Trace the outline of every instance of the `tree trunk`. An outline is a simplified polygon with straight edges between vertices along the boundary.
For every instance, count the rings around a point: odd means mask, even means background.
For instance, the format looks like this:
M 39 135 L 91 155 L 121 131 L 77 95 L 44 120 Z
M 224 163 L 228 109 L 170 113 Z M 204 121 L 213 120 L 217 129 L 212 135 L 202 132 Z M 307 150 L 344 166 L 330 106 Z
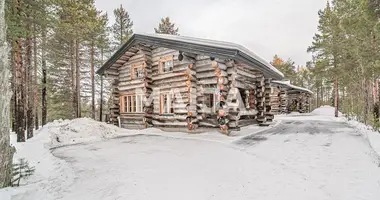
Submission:
M 80 87 L 80 68 L 79 61 L 80 63 L 79 52 L 79 42 L 80 41 L 76 40 L 75 45 L 75 58 L 76 76 L 76 86 L 77 102 L 77 118 L 80 118 L 81 116 L 81 104 Z
M 31 77 L 32 71 L 32 38 L 28 35 L 25 41 L 26 49 L 26 60 L 25 75 L 26 97 L 26 101 L 27 109 L 26 107 L 27 125 L 27 139 L 32 138 L 33 136 L 33 130 L 34 126 L 33 117 L 33 92 L 32 75 Z M 31 29 L 30 25 L 28 25 L 26 30 L 30 31 Z M 31 10 L 27 8 L 27 12 Z M 27 18 L 29 19 L 29 17 L 27 13 Z
M 34 118 L 35 126 L 34 124 L 36 131 L 39 127 L 39 121 L 38 112 L 39 108 L 38 103 L 38 80 L 37 82 L 38 76 L 37 69 L 38 63 L 37 65 L 38 60 L 37 55 L 37 45 L 36 26 L 34 23 L 34 28 L 33 33 L 34 31 L 33 38 L 33 45 L 34 51 L 33 49 L 34 57 L 34 72 L 33 76 L 34 78 L 33 82 L 34 88 L 34 99 L 33 97 L 34 103 L 34 108 L 33 112 L 34 114 Z
M 14 56 L 14 51 L 12 47 L 11 49 L 11 59 L 10 57 L 11 67 L 12 76 L 11 83 L 12 94 L 11 101 L 12 102 L 11 109 L 11 116 L 12 132 L 16 132 L 17 127 L 16 126 L 16 114 L 17 114 L 16 110 L 17 104 L 15 84 L 16 82 L 16 74 L 15 69 L 16 69 L 15 65 Z
M 42 84 L 41 99 L 42 111 L 41 115 L 42 119 L 41 120 L 42 126 L 46 125 L 47 121 L 47 97 L 46 99 L 47 91 L 47 70 L 45 54 L 46 42 L 46 32 L 45 34 L 46 29 L 43 29 L 42 32 L 42 43 L 41 54 L 42 72 Z
M 99 121 L 103 122 L 102 121 L 103 111 L 103 75 L 101 75 L 101 81 L 100 96 L 100 101 L 99 116 Z M 104 52 L 103 48 L 101 48 L 101 59 L 103 65 L 103 60 Z
M 334 102 L 335 108 L 335 117 L 338 117 L 339 107 L 339 93 L 338 82 L 338 78 L 336 75 L 335 80 L 335 104 Z
M 91 78 L 92 94 L 92 106 L 91 104 L 92 110 L 92 117 L 95 121 L 95 71 L 94 66 L 95 68 L 94 64 L 95 66 L 94 59 L 94 41 L 92 41 L 91 48 Z
M 321 93 L 321 105 L 324 105 L 324 97 L 323 86 L 323 82 L 321 85 L 321 91 L 320 89 Z
M 100 103 L 99 118 L 102 123 L 103 109 L 103 75 L 101 75 L 101 81 L 100 96 Z
M 317 86 L 316 95 L 316 108 L 319 108 L 319 95 L 320 97 L 319 92 L 319 86 Z
M 21 51 L 22 53 L 22 47 L 21 40 L 20 38 L 16 38 L 14 42 L 14 56 L 16 79 L 16 84 L 15 82 L 16 89 L 16 93 L 17 105 L 16 110 L 17 116 L 16 120 L 17 126 L 16 124 L 17 130 L 16 129 L 17 136 L 17 142 L 25 142 L 25 133 L 24 112 L 24 85 L 23 87 L 24 81 L 24 72 L 22 56 Z M 15 9 L 16 7 L 16 15 L 21 16 L 21 0 L 16 0 Z
M 0 95 L 0 113 L 2 113 L 0 116 L 0 188 L 10 186 L 12 177 L 12 165 L 13 155 L 15 151 L 14 147 L 10 147 L 10 132 L 9 121 L 10 117 L 9 114 L 10 99 L 12 95 L 12 91 L 10 90 L 9 85 L 8 53 L 9 51 L 8 46 L 6 43 L 6 38 L 4 12 L 5 2 L 4 0 L 0 0 Z
M 71 80 L 72 98 L 72 118 L 77 118 L 77 97 L 76 78 L 75 80 L 76 74 L 75 64 L 75 47 L 74 45 L 75 41 L 72 41 L 70 51 L 70 57 L 71 75 L 72 75 Z

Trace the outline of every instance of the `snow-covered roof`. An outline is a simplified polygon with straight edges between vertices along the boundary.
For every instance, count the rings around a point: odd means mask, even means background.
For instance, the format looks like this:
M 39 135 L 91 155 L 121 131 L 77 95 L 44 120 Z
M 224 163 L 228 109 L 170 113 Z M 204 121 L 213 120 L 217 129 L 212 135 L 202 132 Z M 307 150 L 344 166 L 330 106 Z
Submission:
M 310 90 L 302 87 L 296 86 L 291 84 L 289 80 L 284 81 L 280 81 L 274 80 L 271 82 L 273 83 L 285 86 L 292 89 L 301 91 L 309 93 L 309 94 L 313 94 L 314 93 Z
M 261 71 L 267 76 L 279 80 L 283 79 L 284 75 L 268 62 L 256 54 L 241 45 L 229 42 L 220 41 L 190 37 L 164 34 L 152 34 L 140 33 L 138 34 L 134 34 L 112 57 L 96 72 L 99 74 L 103 74 L 105 70 L 109 68 L 114 63 L 132 47 L 139 43 L 143 44 L 154 45 L 162 47 L 169 48 L 185 52 L 194 53 L 228 59 L 234 59 L 256 68 Z

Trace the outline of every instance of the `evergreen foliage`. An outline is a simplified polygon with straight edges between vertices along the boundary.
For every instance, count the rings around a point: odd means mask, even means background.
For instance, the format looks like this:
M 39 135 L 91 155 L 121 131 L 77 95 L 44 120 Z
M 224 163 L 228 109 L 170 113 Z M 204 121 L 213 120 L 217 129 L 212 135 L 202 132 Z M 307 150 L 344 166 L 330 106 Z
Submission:
M 119 6 L 121 7 L 114 9 L 115 22 L 112 26 L 111 28 L 116 49 L 123 44 L 132 36 L 133 32 L 133 22 L 130 18 L 129 13 L 124 9 L 122 5 Z
M 318 13 L 319 17 L 318 33 L 314 36 L 314 40 L 312 44 L 307 50 L 313 54 L 313 59 L 309 73 L 311 83 L 310 87 L 315 93 L 314 108 L 324 104 L 330 104 L 335 95 L 338 91 L 339 103 L 342 111 L 348 115 L 353 116 L 365 123 L 372 124 L 373 118 L 374 105 L 379 99 L 378 89 L 378 82 L 380 70 L 380 28 L 379 1 L 375 0 L 355 0 L 349 1 L 339 0 L 335 0 L 330 3 L 328 2 L 325 8 Z
M 167 18 L 162 18 L 160 24 L 159 22 L 158 28 L 154 28 L 155 32 L 158 33 L 163 34 L 178 35 L 179 28 L 175 28 L 175 24 L 171 22 L 169 17 L 165 17 Z

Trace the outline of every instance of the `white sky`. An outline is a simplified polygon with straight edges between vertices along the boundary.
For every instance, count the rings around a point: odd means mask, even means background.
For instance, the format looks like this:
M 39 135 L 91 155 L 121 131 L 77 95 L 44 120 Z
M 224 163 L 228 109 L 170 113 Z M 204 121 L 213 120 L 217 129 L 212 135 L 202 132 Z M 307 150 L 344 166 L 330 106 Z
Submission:
M 276 54 L 285 59 L 290 58 L 298 65 L 303 65 L 312 58 L 306 51 L 307 47 L 311 44 L 312 38 L 317 30 L 318 17 L 317 12 L 326 5 L 326 0 L 207 0 L 209 1 L 201 0 L 95 0 L 97 8 L 108 13 L 111 24 L 114 20 L 113 13 L 113 9 L 123 4 L 123 7 L 127 9 L 134 24 L 134 32 L 142 32 L 153 33 L 159 22 L 162 17 L 169 16 L 174 23 L 178 26 L 180 35 L 227 41 L 241 44 L 269 61 Z

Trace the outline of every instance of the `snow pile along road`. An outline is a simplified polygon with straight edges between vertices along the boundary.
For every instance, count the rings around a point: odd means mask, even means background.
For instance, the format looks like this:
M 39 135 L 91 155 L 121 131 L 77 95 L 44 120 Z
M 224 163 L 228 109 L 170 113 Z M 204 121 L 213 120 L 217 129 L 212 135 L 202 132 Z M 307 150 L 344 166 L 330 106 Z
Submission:
M 53 156 L 49 148 L 51 140 L 49 131 L 52 131 L 50 124 L 34 132 L 34 137 L 28 140 L 24 143 L 17 143 L 17 135 L 11 132 L 11 143 L 15 146 L 16 150 L 14 157 L 14 162 L 18 162 L 19 158 L 24 158 L 29 162 L 30 166 L 35 167 L 35 171 L 32 177 L 21 180 L 21 187 L 17 187 L 0 189 L 0 200 L 37 199 L 59 199 L 66 188 L 72 184 L 75 176 L 73 170 L 66 161 Z
M 50 147 L 56 147 L 69 145 L 87 142 L 99 141 L 105 139 L 113 138 L 120 135 L 134 133 L 130 130 L 122 129 L 110 124 L 99 122 L 92 119 L 86 118 L 80 118 L 72 120 L 56 120 L 43 128 L 43 131 L 47 131 L 51 136 Z
M 311 112 L 311 114 L 316 115 L 330 116 L 334 116 L 335 114 L 335 108 L 330 106 L 323 106 L 321 107 L 316 109 Z M 343 116 L 341 112 L 338 111 L 338 116 Z
M 377 131 L 373 130 L 373 128 L 357 121 L 355 120 L 349 120 L 345 118 L 346 122 L 357 131 L 357 132 L 361 134 L 368 140 L 369 144 L 375 153 L 379 160 L 379 166 L 380 164 L 380 133 Z
M 346 118 L 342 116 L 344 116 L 340 111 L 339 113 L 340 118 L 331 118 L 335 121 L 343 121 L 347 123 L 349 125 L 356 130 L 356 132 L 360 134 L 365 138 L 367 139 L 369 144 L 371 148 L 377 155 L 376 155 L 380 160 L 380 132 L 376 131 L 371 127 L 355 120 L 349 120 Z M 311 112 L 313 115 L 326 116 L 333 116 L 335 111 L 335 107 L 329 106 L 323 106 L 319 108 L 318 108 Z

